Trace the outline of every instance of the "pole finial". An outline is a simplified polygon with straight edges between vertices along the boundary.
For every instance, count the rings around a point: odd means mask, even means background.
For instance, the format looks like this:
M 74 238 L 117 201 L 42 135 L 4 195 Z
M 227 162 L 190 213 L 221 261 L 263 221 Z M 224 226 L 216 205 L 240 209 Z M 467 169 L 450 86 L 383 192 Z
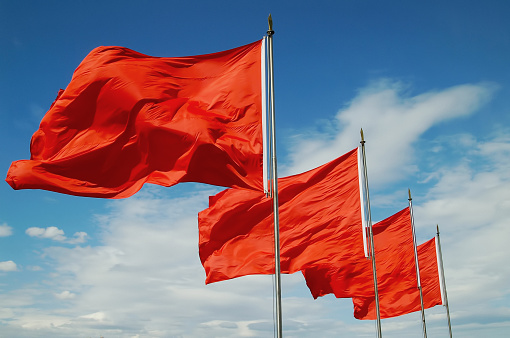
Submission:
M 268 28 L 269 26 L 268 32 L 267 30 L 268 35 L 272 35 L 274 34 L 273 27 L 273 22 L 271 14 L 269 14 L 268 19 Z
M 439 234 L 439 228 L 438 224 L 436 224 L 437 232 L 438 236 Z
M 361 138 L 361 142 L 364 143 L 365 142 L 364 137 L 364 133 L 362 127 L 360 130 Z
M 408 194 L 409 198 L 408 198 L 410 202 L 412 199 L 410 190 L 408 187 Z

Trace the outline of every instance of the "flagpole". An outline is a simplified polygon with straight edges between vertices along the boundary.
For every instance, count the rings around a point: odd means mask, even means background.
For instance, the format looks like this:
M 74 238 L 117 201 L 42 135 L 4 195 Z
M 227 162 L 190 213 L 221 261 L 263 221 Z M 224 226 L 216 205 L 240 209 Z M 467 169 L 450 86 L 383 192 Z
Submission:
M 437 241 L 439 256 L 439 262 L 441 274 L 441 279 L 443 286 L 443 290 L 442 290 L 444 298 L 447 316 L 449 330 L 449 334 L 450 338 L 452 338 L 452 331 L 450 317 L 448 301 L 446 288 L 444 272 L 442 254 L 441 246 L 440 241 L 439 228 L 437 224 Z
M 412 199 L 410 189 L 408 189 L 409 199 L 408 197 L 411 220 L 413 239 L 413 243 L 415 259 L 415 263 L 417 279 L 417 286 L 419 291 L 421 307 L 422 326 L 423 330 L 423 334 L 424 338 L 427 338 L 426 326 L 424 309 L 423 296 L 421 284 L 419 265 L 418 258 L 416 239 L 414 220 L 413 210 L 412 205 Z
M 364 180 L 366 200 L 368 219 L 369 232 L 370 242 L 370 251 L 372 263 L 373 274 L 374 284 L 375 300 L 376 304 L 377 324 L 377 329 L 378 337 L 382 338 L 380 311 L 380 310 L 377 280 L 376 265 L 375 258 L 374 241 L 373 236 L 371 215 L 370 206 L 369 192 L 368 185 L 368 179 L 366 162 L 365 149 L 365 143 L 363 131 L 361 128 L 361 145 L 363 165 Z
M 278 198 L 277 171 L 276 148 L 275 123 L 274 85 L 273 54 L 273 43 L 272 38 L 274 34 L 271 14 L 268 19 L 269 28 L 267 32 L 268 48 L 269 83 L 270 108 L 271 122 L 271 141 L 272 173 L 273 210 L 274 218 L 274 236 L 275 258 L 275 283 L 276 305 L 276 329 L 278 338 L 282 338 L 282 322 L 281 289 L 280 256 L 279 223 L 279 209 Z

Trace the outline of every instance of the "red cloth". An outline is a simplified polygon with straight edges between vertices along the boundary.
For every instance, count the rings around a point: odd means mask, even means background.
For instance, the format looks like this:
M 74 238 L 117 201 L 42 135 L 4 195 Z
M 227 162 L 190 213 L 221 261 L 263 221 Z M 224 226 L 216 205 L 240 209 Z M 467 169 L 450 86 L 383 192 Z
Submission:
M 109 198 L 123 198 L 135 194 L 146 182 L 170 187 L 180 182 L 199 182 L 222 186 L 262 189 L 262 125 L 261 54 L 262 40 L 247 45 L 218 53 L 197 56 L 166 58 L 148 56 L 122 47 L 97 47 L 85 58 L 76 70 L 68 87 L 61 92 L 43 119 L 31 142 L 31 159 L 13 162 L 5 180 L 15 189 L 44 189 L 73 195 Z
M 298 175 L 278 179 L 281 273 L 292 273 L 313 265 L 327 262 L 332 259 L 352 259 L 352 257 L 363 256 L 363 244 L 358 169 L 357 148 L 348 153 L 320 167 Z M 200 257 L 206 273 L 206 284 L 250 274 L 274 274 L 274 243 L 273 200 L 260 192 L 241 189 L 226 189 L 210 199 L 210 207 L 199 213 L 199 247 Z
M 442 304 L 441 292 L 435 242 L 434 238 L 422 244 L 417 248 L 424 307 L 425 309 Z M 421 310 L 421 305 L 419 291 L 416 283 L 413 287 L 403 288 L 399 285 L 399 281 L 396 281 L 393 289 L 384 290 L 379 293 L 379 305 L 381 318 L 387 318 L 394 317 Z M 354 313 L 356 319 L 373 320 L 377 318 L 375 301 L 375 297 L 353 297 Z M 414 274 L 416 280 L 416 271 L 414 263 L 412 267 L 402 267 L 410 270 Z
M 379 292 L 397 287 L 406 289 L 416 285 L 416 274 L 411 272 L 414 267 L 414 252 L 410 211 L 408 207 L 391 216 L 373 225 L 374 244 Z M 314 266 L 303 271 L 306 282 L 314 298 L 333 293 L 338 298 L 349 298 L 355 296 L 374 296 L 374 286 L 371 260 L 364 257 L 355 257 L 355 259 L 347 260 L 333 260 L 327 265 Z

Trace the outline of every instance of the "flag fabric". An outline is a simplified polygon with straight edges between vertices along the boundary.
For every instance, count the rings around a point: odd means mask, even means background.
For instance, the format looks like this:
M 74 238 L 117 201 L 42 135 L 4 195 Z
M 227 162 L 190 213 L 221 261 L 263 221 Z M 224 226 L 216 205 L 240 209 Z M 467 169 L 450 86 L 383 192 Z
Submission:
M 280 263 L 281 273 L 293 273 L 312 265 L 323 263 L 333 259 L 341 260 L 364 255 L 363 246 L 357 148 L 348 153 L 322 166 L 301 174 L 278 179 L 279 224 L 280 246 Z M 251 274 L 271 274 L 275 273 L 274 241 L 273 200 L 267 197 L 261 192 L 242 189 L 227 189 L 210 198 L 210 207 L 199 213 L 199 249 L 200 257 L 206 273 L 206 283 L 210 283 Z
M 424 307 L 425 309 L 442 304 L 440 281 L 437 259 L 436 246 L 435 238 L 434 238 L 422 244 L 417 248 Z M 395 288 L 386 290 L 379 293 L 379 305 L 381 318 L 390 318 L 421 310 L 421 304 L 419 292 L 416 284 L 412 287 L 404 289 L 395 284 Z M 374 297 L 353 297 L 354 313 L 354 318 L 365 320 L 372 320 L 376 319 L 376 306 Z M 416 270 L 413 263 L 413 267 L 407 268 L 413 271 L 416 277 Z
M 409 206 L 395 214 L 373 225 L 374 246 L 376 263 L 376 268 L 379 292 L 389 289 L 406 289 L 416 285 L 416 274 L 411 272 L 414 266 L 414 252 L 412 232 L 412 226 Z M 312 296 L 316 298 L 332 293 L 338 298 L 349 298 L 355 296 L 374 296 L 374 286 L 371 260 L 362 256 L 347 260 L 332 260 L 329 264 L 313 266 L 302 271 Z
M 184 57 L 151 57 L 123 47 L 99 47 L 90 52 L 75 71 L 71 81 L 66 89 L 61 91 L 30 141 L 31 160 L 13 161 L 5 180 L 15 189 L 44 189 L 73 195 L 108 198 L 123 198 L 135 194 L 145 182 L 169 187 L 180 182 L 198 182 L 229 187 L 238 187 L 262 190 L 263 153 L 262 130 L 262 84 L 261 75 L 265 66 L 262 40 L 244 46 L 212 54 Z

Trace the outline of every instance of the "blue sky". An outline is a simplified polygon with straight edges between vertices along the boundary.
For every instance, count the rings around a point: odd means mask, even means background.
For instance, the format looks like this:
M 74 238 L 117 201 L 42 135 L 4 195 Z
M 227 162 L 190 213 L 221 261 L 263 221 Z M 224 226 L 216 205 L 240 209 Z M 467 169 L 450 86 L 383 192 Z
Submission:
M 407 188 L 412 190 L 418 243 L 434 237 L 436 224 L 440 226 L 446 278 L 454 336 L 468 337 L 506 337 L 510 329 L 510 245 L 510 39 L 510 4 L 506 1 L 315 1 L 311 2 L 185 1 L 0 1 L 0 167 L 5 175 L 12 161 L 29 158 L 29 140 L 60 88 L 66 88 L 76 67 L 92 48 L 103 45 L 120 45 L 153 56 L 183 56 L 215 52 L 243 45 L 264 37 L 269 12 L 274 19 L 275 93 L 279 176 L 297 173 L 328 161 L 358 146 L 360 127 L 365 133 L 373 221 L 381 220 L 407 206 Z M 271 276 L 250 276 L 204 286 L 205 275 L 198 257 L 197 212 L 207 207 L 207 198 L 222 188 L 198 184 L 184 184 L 169 188 L 148 185 L 133 197 L 121 201 L 77 197 L 36 190 L 14 191 L 5 183 L 0 185 L 0 337 L 270 337 L 273 333 L 273 289 Z M 374 337 L 375 323 L 353 319 L 351 301 L 328 296 L 313 301 L 300 274 L 282 276 L 284 337 Z M 421 337 L 420 313 L 382 321 L 383 337 Z M 444 307 L 425 310 L 429 337 L 448 337 Z

